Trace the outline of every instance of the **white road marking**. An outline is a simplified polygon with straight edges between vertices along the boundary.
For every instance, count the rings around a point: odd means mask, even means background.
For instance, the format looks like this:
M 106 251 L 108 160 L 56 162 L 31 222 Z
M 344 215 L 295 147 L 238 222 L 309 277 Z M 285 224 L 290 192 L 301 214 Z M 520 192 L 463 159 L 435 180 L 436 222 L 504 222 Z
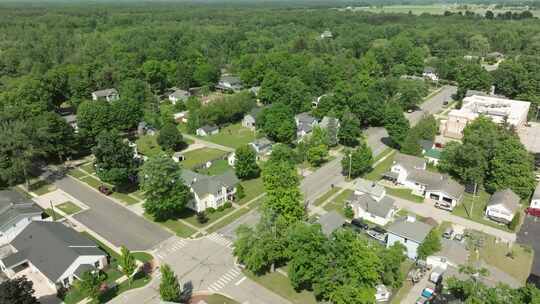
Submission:
M 241 284 L 244 280 L 246 280 L 247 277 L 243 276 L 245 277 L 243 277 L 238 281 L 235 283 L 235 286 L 237 286 Z

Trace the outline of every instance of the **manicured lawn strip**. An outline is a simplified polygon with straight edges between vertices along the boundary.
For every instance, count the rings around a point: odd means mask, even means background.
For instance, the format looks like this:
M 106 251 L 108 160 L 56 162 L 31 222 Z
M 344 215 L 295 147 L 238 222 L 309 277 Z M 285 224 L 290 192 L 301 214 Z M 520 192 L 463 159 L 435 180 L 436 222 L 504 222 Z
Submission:
M 228 126 L 221 129 L 218 134 L 205 137 L 201 137 L 201 139 L 225 146 L 236 148 L 254 141 L 255 137 L 255 132 L 241 126 L 241 123 L 237 123 Z
M 364 174 L 364 178 L 370 180 L 377 181 L 381 179 L 383 174 L 389 171 L 393 163 L 393 155 L 390 155 L 376 166 L 374 167 L 372 171 L 371 171 L 365 175 Z
M 93 162 L 89 162 L 84 165 L 81 166 L 81 169 L 87 172 L 88 174 L 92 174 L 96 173 L 94 164 Z
M 32 192 L 39 196 L 46 194 L 55 190 L 55 186 L 44 180 L 37 180 L 36 182 L 32 183 L 29 187 Z
M 391 304 L 401 304 L 412 288 L 413 287 L 413 283 L 409 280 L 405 280 L 402 286 L 399 290 L 395 291 L 390 303 Z M 402 273 L 406 276 L 407 274 L 410 270 L 414 263 L 410 260 L 406 260 L 401 264 L 400 268 Z
M 149 261 L 153 260 L 154 257 L 150 254 L 145 252 L 134 252 L 132 253 L 135 259 L 143 263 L 149 262 Z
M 115 251 L 97 239 L 95 238 L 89 233 L 85 231 L 82 231 L 84 232 L 80 232 L 98 244 L 98 248 L 99 247 L 106 252 L 107 252 L 110 257 L 116 260 L 120 259 L 119 258 L 119 254 Z
M 47 215 L 52 218 L 53 218 L 53 220 L 57 221 L 64 218 L 65 217 L 61 215 L 57 212 L 54 212 L 54 219 L 53 216 L 53 210 L 50 208 L 48 208 L 44 210 Z
M 238 201 L 237 204 L 242 205 L 250 201 L 261 194 L 265 191 L 262 179 L 260 176 L 259 178 L 250 180 L 242 181 L 241 184 L 244 188 L 245 197 Z
M 207 222 L 203 224 L 199 223 L 197 219 L 197 215 L 193 212 L 186 212 L 185 217 L 184 215 L 180 216 L 181 219 L 197 227 L 201 228 L 206 226 L 216 221 L 227 214 L 228 214 L 234 210 L 236 209 L 233 207 L 229 208 L 228 208 L 221 211 L 216 210 L 215 212 L 211 213 L 207 211 L 205 213 L 208 219 L 208 221 Z
M 88 175 L 87 173 L 78 168 L 74 168 L 76 169 L 69 170 L 67 174 L 78 179 L 79 179 L 84 176 Z
M 197 171 L 200 173 L 206 175 L 217 175 L 222 174 L 229 170 L 233 170 L 233 168 L 229 165 L 227 160 L 218 160 L 214 162 L 213 162 L 211 167 L 199 170 Z
M 387 155 L 389 155 L 391 153 L 395 152 L 392 148 L 388 148 L 384 150 L 381 153 L 375 157 L 373 161 L 374 163 L 378 161 Z
M 65 304 L 75 304 L 87 297 L 81 293 L 77 288 L 73 287 L 72 287 L 68 293 L 67 291 L 67 293 L 63 301 L 64 301 Z
M 344 208 L 345 200 L 355 191 L 348 189 L 346 189 L 336 197 L 330 202 L 326 204 L 323 208 L 327 211 L 336 211 L 340 214 L 344 216 Z
M 313 294 L 307 291 L 296 292 L 290 283 L 289 278 L 283 275 L 278 272 L 270 273 L 261 276 L 257 276 L 252 273 L 248 271 L 243 271 L 244 274 L 251 279 L 269 290 L 283 297 L 293 303 L 304 304 L 316 304 L 317 302 Z
M 217 222 L 212 226 L 207 229 L 207 232 L 210 233 L 214 232 L 226 226 L 250 211 L 251 211 L 251 209 L 245 208 L 241 208 L 241 209 Z
M 196 166 L 221 157 L 228 153 L 218 149 L 206 148 L 198 149 L 186 152 L 184 155 L 185 156 L 185 160 L 181 162 L 181 163 L 184 168 L 191 169 Z
M 332 188 L 324 194 L 315 200 L 314 205 L 317 206 L 321 205 L 324 202 L 330 197 L 341 190 L 343 188 L 338 187 L 334 187 Z
M 214 294 L 207 297 L 206 296 L 205 302 L 208 304 L 240 304 L 240 303 L 236 301 L 221 295 L 217 294 Z
M 473 195 L 465 192 L 462 202 L 451 212 L 455 215 L 483 224 L 502 230 L 511 232 L 506 225 L 496 223 L 488 219 L 484 218 L 486 207 L 491 195 L 483 190 L 479 190 L 478 195 L 474 199 L 474 208 L 473 205 Z M 470 213 L 472 207 L 472 215 Z
M 385 187 L 386 189 L 387 194 L 390 195 L 398 197 L 406 200 L 418 203 L 422 203 L 424 201 L 424 197 L 412 194 L 412 190 L 408 189 L 399 189 L 387 187 Z
M 93 188 L 97 189 L 103 183 L 99 180 L 98 179 L 91 176 L 86 176 L 88 177 L 81 178 L 80 180 L 86 183 Z
M 144 135 L 144 136 L 139 137 L 135 142 L 137 146 L 137 150 L 139 153 L 148 157 L 153 157 L 163 152 L 163 151 L 157 142 L 157 135 L 153 136 L 148 135 Z
M 118 192 L 114 192 L 111 196 L 129 205 L 135 204 L 140 202 L 140 201 L 132 197 L 127 194 Z
M 175 220 L 171 219 L 163 222 L 159 222 L 155 221 L 151 215 L 144 213 L 144 217 L 151 221 L 153 221 L 169 229 L 174 232 L 177 236 L 186 238 L 189 237 L 195 233 L 196 231 L 190 227 L 177 220 Z
M 56 207 L 65 213 L 69 215 L 71 215 L 78 212 L 82 210 L 80 207 L 69 201 L 66 202 L 58 205 Z

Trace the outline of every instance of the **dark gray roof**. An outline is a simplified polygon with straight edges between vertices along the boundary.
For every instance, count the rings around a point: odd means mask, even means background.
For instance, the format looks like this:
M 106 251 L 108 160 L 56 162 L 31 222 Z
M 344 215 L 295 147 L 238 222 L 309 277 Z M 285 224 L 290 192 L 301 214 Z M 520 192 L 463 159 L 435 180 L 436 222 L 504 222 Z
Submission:
M 339 119 L 332 117 L 324 116 L 319 125 L 322 127 L 320 128 L 327 128 L 329 124 L 330 121 L 334 121 L 336 126 L 339 126 Z
M 388 214 L 394 207 L 394 200 L 389 197 L 385 197 L 378 201 L 377 201 L 367 194 L 357 195 L 352 193 L 348 200 L 351 205 L 359 207 L 366 212 L 379 217 L 385 218 Z
M 433 141 L 429 140 L 422 139 L 418 142 L 422 149 L 426 151 L 431 149 L 433 147 L 434 143 Z
M 427 188 L 430 188 L 431 186 L 438 185 L 440 181 L 444 179 L 443 175 L 439 174 L 440 173 L 431 172 L 426 170 L 412 169 L 413 170 L 409 170 L 408 174 L 407 179 L 418 183 L 427 186 Z
M 437 70 L 433 67 L 430 67 L 428 66 L 424 68 L 423 72 L 426 73 L 435 73 L 436 71 Z
M 98 97 L 104 97 L 112 95 L 117 95 L 118 93 L 118 92 L 115 88 L 111 88 L 109 89 L 99 90 L 92 93 Z
M 219 129 L 218 126 L 214 125 L 205 125 L 199 128 L 203 130 L 204 131 L 206 132 L 204 133 L 209 133 L 211 132 Z
M 303 131 L 305 133 L 309 133 L 313 130 L 313 126 L 311 124 L 305 123 L 300 123 L 298 126 L 298 131 Z
M 239 183 L 239 180 L 236 176 L 233 170 L 226 171 L 226 172 L 220 175 L 212 176 L 200 174 L 190 170 L 182 169 L 182 178 L 185 184 L 193 189 L 193 190 L 199 197 L 203 197 L 209 194 L 214 194 L 223 187 L 232 187 Z
M 40 215 L 43 211 L 31 200 L 26 198 L 18 192 L 10 190 L 2 190 L 0 193 L 0 230 L 6 226 L 11 225 L 19 219 L 19 218 L 27 216 Z
M 404 154 L 400 153 L 397 153 L 394 157 L 394 163 L 402 165 L 404 167 L 409 170 L 416 168 L 418 169 L 423 168 L 424 168 L 426 164 L 426 160 L 423 158 Z
M 314 117 L 308 112 L 304 112 L 296 115 L 295 117 L 299 124 L 305 123 L 306 124 L 310 124 L 310 125 L 317 121 L 318 120 Z
M 14 266 L 28 259 L 43 275 L 55 283 L 59 278 L 73 263 L 78 257 L 86 255 L 101 255 L 105 256 L 106 254 L 98 248 L 96 243 L 83 235 L 59 222 L 35 221 L 30 223 L 10 244 L 18 251 L 2 260 L 7 267 Z
M 323 233 L 326 235 L 330 235 L 332 232 L 340 227 L 346 222 L 345 218 L 335 211 L 331 211 L 327 213 L 322 215 L 321 215 L 317 222 L 321 225 Z
M 220 81 L 220 82 L 224 82 L 228 83 L 232 85 L 241 85 L 242 83 L 241 79 L 239 77 L 235 76 L 221 76 Z
M 448 176 L 443 175 L 441 179 L 437 181 L 426 186 L 426 191 L 439 191 L 443 192 L 457 200 L 461 199 L 465 191 L 465 187 L 454 180 Z
M 494 193 L 491 197 L 487 205 L 487 206 L 491 206 L 501 204 L 508 210 L 514 213 L 519 209 L 520 203 L 520 197 L 511 190 L 506 188 L 505 190 L 501 190 Z
M 263 137 L 255 140 L 251 143 L 254 147 L 255 145 L 259 151 L 271 148 L 273 142 L 268 139 L 269 138 Z
M 356 182 L 355 186 L 355 190 L 361 192 L 366 193 L 366 194 L 378 197 L 384 194 L 386 189 L 382 186 L 373 181 L 368 180 L 360 178 Z
M 387 229 L 388 232 L 406 239 L 412 240 L 418 243 L 422 243 L 433 227 L 425 223 L 417 221 L 412 222 L 407 220 L 406 218 L 402 218 L 391 224 Z
M 179 89 L 177 90 L 176 90 L 168 96 L 175 98 L 183 100 L 187 100 L 185 99 L 189 98 L 190 94 L 189 92 L 184 90 Z

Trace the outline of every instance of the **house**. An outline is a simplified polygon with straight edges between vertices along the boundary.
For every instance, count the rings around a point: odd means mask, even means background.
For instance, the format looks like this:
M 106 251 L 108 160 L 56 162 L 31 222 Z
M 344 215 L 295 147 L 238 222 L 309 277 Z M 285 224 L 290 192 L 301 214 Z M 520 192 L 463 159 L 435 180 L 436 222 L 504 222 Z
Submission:
M 189 112 L 188 110 L 180 112 L 176 113 L 173 114 L 173 116 L 174 120 L 179 123 L 187 123 L 188 121 Z
M 175 91 L 171 93 L 168 97 L 169 101 L 174 105 L 178 102 L 184 102 L 192 95 L 187 91 L 179 89 L 176 89 Z
M 99 90 L 92 93 L 92 99 L 93 101 L 104 100 L 111 102 L 119 99 L 119 95 L 117 90 L 115 88 L 111 88 L 109 89 Z
M 439 78 L 435 68 L 431 67 L 425 67 L 423 71 L 422 76 L 426 79 L 436 82 L 440 79 Z
M 486 59 L 491 60 L 498 61 L 503 59 L 504 57 L 504 55 L 502 53 L 498 52 L 493 52 L 486 54 Z
M 323 39 L 329 39 L 333 38 L 333 35 L 331 31 L 327 30 L 325 30 L 322 34 L 321 32 L 320 38 Z
M 319 124 L 320 127 L 324 129 L 327 129 L 330 122 L 331 120 L 335 125 L 338 130 L 340 126 L 340 124 L 339 119 L 337 118 L 332 117 L 324 116 L 320 123 Z
M 232 201 L 235 199 L 236 187 L 239 181 L 234 172 L 235 171 L 230 170 L 220 175 L 212 176 L 201 174 L 185 169 L 182 172 L 182 178 L 184 182 L 190 189 L 193 195 L 193 199 L 186 205 L 191 209 L 197 212 L 201 212 L 209 208 L 218 208 L 228 201 Z
M 418 255 L 417 251 L 419 246 L 421 245 L 433 227 L 425 223 L 417 221 L 415 217 L 411 216 L 407 216 L 391 224 L 387 229 L 388 233 L 387 244 L 387 248 L 392 246 L 394 243 L 398 242 L 404 245 L 406 249 L 406 255 L 411 259 L 416 259 Z
M 32 200 L 26 198 L 18 192 L 11 190 L 2 190 L 0 193 L 0 246 L 10 242 L 29 224 L 33 221 L 42 219 L 43 210 L 36 205 Z
M 225 92 L 235 92 L 239 91 L 243 89 L 243 85 L 242 82 L 240 78 L 235 76 L 229 76 L 225 75 L 220 78 L 218 84 L 214 87 L 218 90 Z
M 323 233 L 328 236 L 334 231 L 339 228 L 343 226 L 346 222 L 345 218 L 337 212 L 335 211 L 331 211 L 329 212 L 324 214 L 319 217 L 318 222 L 321 226 L 322 230 Z
M 257 139 L 249 144 L 255 151 L 258 155 L 268 155 L 271 153 L 273 142 L 268 139 L 269 138 L 263 137 Z
M 395 203 L 393 199 L 389 197 L 383 197 L 382 199 L 378 200 L 368 194 L 356 194 L 356 192 L 350 195 L 346 202 L 353 210 L 355 218 L 361 218 L 381 226 L 384 226 L 392 220 L 396 210 Z
M 399 184 L 405 184 L 406 179 L 411 171 L 416 170 L 426 170 L 426 160 L 422 158 L 408 155 L 400 153 L 397 153 L 394 157 L 393 163 L 389 172 L 384 175 L 385 178 L 392 180 Z
M 256 97 L 258 97 L 261 87 L 259 86 L 254 86 L 256 87 L 252 87 L 249 89 L 249 93 L 250 92 Z
M 435 202 L 435 207 L 451 211 L 462 201 L 464 195 L 465 187 L 446 175 L 442 175 L 441 174 L 442 178 L 437 180 L 432 183 L 426 185 L 425 194 L 425 198 L 429 198 L 431 200 Z
M 260 107 L 254 107 L 250 112 L 246 114 L 242 120 L 242 126 L 249 129 L 253 131 L 255 131 L 256 127 L 256 123 L 258 115 L 261 113 L 264 108 Z
M 384 187 L 372 181 L 359 178 L 356 183 L 355 185 L 354 194 L 357 195 L 361 195 L 366 194 L 370 196 L 376 201 L 381 201 L 386 194 L 386 191 Z
M 304 113 L 297 114 L 295 117 L 295 121 L 297 126 L 297 136 L 300 140 L 301 139 L 308 134 L 312 132 L 314 125 L 315 127 L 318 123 L 317 119 L 309 114 L 308 112 L 304 112 Z
M 445 271 L 449 267 L 455 267 L 457 268 L 461 265 L 467 264 L 468 260 L 468 251 L 464 243 L 446 239 L 442 237 L 441 242 L 441 250 L 431 255 L 426 258 L 426 263 L 434 268 L 439 268 Z
M 77 119 L 77 115 L 75 114 L 71 114 L 63 116 L 62 117 L 66 122 L 68 124 L 73 128 L 75 133 L 79 132 L 78 131 Z
M 10 278 L 27 274 L 31 277 L 38 276 L 42 284 L 47 284 L 50 289 L 56 290 L 62 287 L 70 287 L 74 281 L 81 278 L 82 273 L 89 270 L 104 268 L 108 263 L 106 253 L 102 251 L 94 241 L 59 222 L 33 221 L 22 230 L 9 244 L 11 253 L 0 260 L 0 269 Z
M 433 148 L 428 150 L 424 153 L 424 157 L 427 161 L 429 165 L 430 164 L 437 166 L 441 158 L 441 150 L 436 148 Z
M 234 167 L 235 165 L 236 160 L 236 156 L 235 152 L 232 152 L 227 155 L 227 162 L 229 166 Z
M 219 133 L 219 128 L 215 125 L 204 125 L 196 130 L 196 135 L 201 136 L 207 136 L 214 135 Z
M 418 141 L 418 143 L 421 147 L 422 151 L 422 154 L 425 154 L 426 152 L 434 147 L 434 142 L 430 140 L 429 140 L 422 139 Z
M 143 121 L 142 121 L 138 124 L 137 131 L 138 135 L 141 136 L 147 135 L 154 136 L 158 133 L 158 130 Z
M 184 156 L 183 152 L 175 152 L 174 154 L 173 152 L 172 159 L 177 163 L 178 163 L 185 160 L 185 154 Z
M 520 210 L 520 197 L 511 190 L 509 188 L 504 190 L 499 190 L 493 194 L 488 202 L 485 213 L 486 217 L 492 220 L 497 222 L 506 224 L 511 222 L 516 212 Z
M 527 117 L 530 106 L 530 102 L 503 98 L 494 96 L 473 95 L 463 98 L 463 106 L 459 109 L 451 110 L 448 114 L 448 119 L 441 121 L 439 128 L 440 133 L 444 136 L 459 139 L 463 138 L 463 131 L 466 126 L 481 115 L 489 118 L 494 122 L 498 124 L 506 123 L 518 130 L 526 126 L 527 122 Z
M 390 298 L 391 294 L 391 291 L 385 286 L 386 285 L 380 284 L 376 286 L 376 290 L 375 297 L 376 302 L 388 302 Z

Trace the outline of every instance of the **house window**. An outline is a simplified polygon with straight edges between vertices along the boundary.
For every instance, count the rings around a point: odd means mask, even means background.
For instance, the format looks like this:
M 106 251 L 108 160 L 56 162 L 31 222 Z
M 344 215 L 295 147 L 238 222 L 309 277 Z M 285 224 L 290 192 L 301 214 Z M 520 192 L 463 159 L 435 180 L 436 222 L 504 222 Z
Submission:
M 407 243 L 408 239 L 406 238 L 404 238 L 404 243 Z
M 64 286 L 66 286 L 66 288 L 69 284 L 69 279 L 67 276 L 63 281 Z
M 94 265 L 96 269 L 97 268 L 100 268 L 100 261 L 96 261 Z

